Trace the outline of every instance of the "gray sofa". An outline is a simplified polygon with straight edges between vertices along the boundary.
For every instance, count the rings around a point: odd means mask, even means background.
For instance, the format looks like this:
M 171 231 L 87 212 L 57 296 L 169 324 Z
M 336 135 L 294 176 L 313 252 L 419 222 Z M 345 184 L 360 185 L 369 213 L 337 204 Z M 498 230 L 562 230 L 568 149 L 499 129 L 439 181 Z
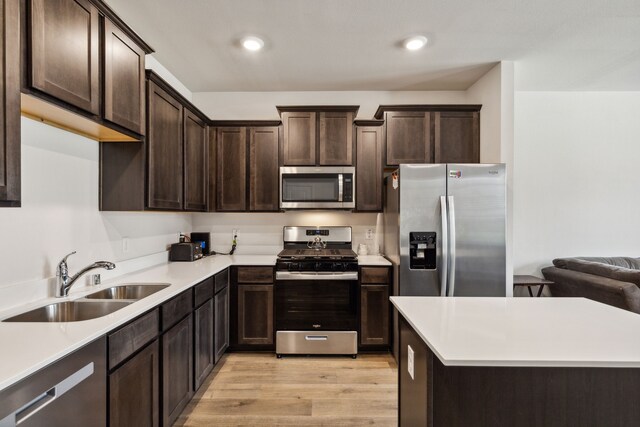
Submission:
M 584 297 L 640 314 L 640 258 L 618 257 L 607 258 L 583 257 L 581 258 L 561 258 L 553 260 L 554 266 L 547 267 L 541 270 L 545 278 L 554 282 L 549 288 L 553 297 Z

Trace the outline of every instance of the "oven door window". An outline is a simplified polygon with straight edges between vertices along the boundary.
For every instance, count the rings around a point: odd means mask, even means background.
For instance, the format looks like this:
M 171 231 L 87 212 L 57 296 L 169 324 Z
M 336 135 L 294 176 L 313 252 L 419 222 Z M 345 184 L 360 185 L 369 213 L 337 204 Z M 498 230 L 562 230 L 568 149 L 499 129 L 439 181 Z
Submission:
M 339 174 L 282 174 L 282 202 L 340 202 L 339 191 Z
M 276 308 L 276 330 L 357 330 L 357 281 L 353 280 L 320 281 L 306 280 L 300 281 L 285 281 L 277 282 L 275 290 Z

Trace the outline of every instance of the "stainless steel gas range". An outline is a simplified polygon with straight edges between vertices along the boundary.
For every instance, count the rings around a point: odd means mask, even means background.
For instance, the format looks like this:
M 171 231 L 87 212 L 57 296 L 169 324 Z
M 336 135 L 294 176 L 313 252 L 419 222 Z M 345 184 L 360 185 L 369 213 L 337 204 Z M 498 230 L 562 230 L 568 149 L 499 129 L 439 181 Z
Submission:
M 357 255 L 352 249 L 352 236 L 351 227 L 284 227 L 284 248 L 278 256 L 276 267 L 275 299 L 276 353 L 278 357 L 288 354 L 323 354 L 350 355 L 355 358 L 357 353 L 358 268 Z

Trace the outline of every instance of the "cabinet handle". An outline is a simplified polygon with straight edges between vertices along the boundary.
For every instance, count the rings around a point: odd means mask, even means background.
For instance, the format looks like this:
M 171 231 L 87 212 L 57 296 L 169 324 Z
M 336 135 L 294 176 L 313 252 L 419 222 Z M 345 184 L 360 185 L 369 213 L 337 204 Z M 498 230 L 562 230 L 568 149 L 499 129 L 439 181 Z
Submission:
M 328 336 L 326 335 L 309 335 L 305 336 L 305 339 L 309 341 L 326 341 L 328 340 Z
M 91 362 L 56 385 L 48 390 L 42 393 L 13 413 L 4 418 L 0 422 L 0 427 L 18 426 L 32 416 L 50 404 L 90 376 L 94 373 L 94 363 Z

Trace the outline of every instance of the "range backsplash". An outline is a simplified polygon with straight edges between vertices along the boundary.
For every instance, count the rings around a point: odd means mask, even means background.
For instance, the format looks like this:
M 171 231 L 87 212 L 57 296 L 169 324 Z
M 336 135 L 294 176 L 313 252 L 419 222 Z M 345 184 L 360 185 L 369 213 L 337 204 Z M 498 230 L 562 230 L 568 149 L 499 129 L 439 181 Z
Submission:
M 211 213 L 193 214 L 193 230 L 199 232 L 211 232 L 212 246 L 213 250 L 220 252 L 226 252 L 230 250 L 233 230 L 238 229 L 238 245 L 236 253 L 241 254 L 276 254 L 282 249 L 283 231 L 283 226 L 328 226 L 347 225 L 352 227 L 354 251 L 360 243 L 368 245 L 370 254 L 373 250 L 375 245 L 382 246 L 381 235 L 378 231 L 380 213 L 364 213 L 309 211 L 307 212 L 260 213 Z M 373 235 L 371 239 L 366 239 L 368 230 L 373 230 Z

